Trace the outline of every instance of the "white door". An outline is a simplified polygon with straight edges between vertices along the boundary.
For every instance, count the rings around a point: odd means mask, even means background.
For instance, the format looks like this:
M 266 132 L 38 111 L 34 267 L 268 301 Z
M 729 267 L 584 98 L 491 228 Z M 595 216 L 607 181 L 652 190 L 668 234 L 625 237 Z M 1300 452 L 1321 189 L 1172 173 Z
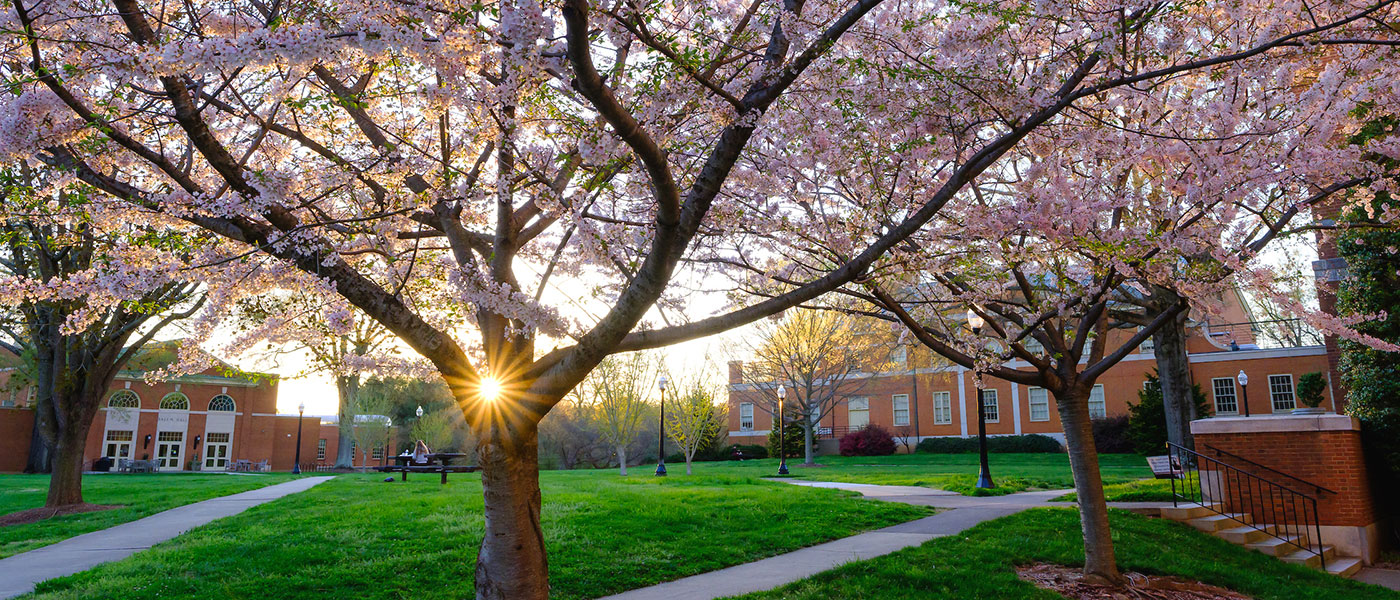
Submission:
M 156 458 L 158 467 L 162 470 L 183 470 L 182 456 L 183 438 L 184 432 L 163 431 L 158 433 Z
M 228 464 L 230 445 L 230 433 L 209 433 L 205 444 L 204 469 L 226 469 Z
M 129 430 L 111 430 L 106 432 L 105 451 L 104 456 L 114 459 L 130 459 L 133 439 L 133 432 Z

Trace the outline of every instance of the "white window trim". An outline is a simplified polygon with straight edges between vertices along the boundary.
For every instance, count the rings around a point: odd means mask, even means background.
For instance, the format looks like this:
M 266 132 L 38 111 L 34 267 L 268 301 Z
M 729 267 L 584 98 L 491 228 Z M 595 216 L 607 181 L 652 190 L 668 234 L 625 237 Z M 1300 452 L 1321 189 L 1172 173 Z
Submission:
M 911 410 L 909 399 L 909 394 L 894 394 L 891 396 L 892 416 L 892 425 L 896 427 L 910 426 Z M 899 417 L 900 410 L 897 401 L 902 397 L 904 401 L 904 419 L 901 424 Z
M 753 431 L 755 426 L 754 403 L 740 403 L 739 408 L 739 423 L 740 431 Z M 748 425 L 749 426 L 745 427 L 744 420 L 744 409 L 746 406 L 749 410 Z
M 1216 416 L 1237 415 L 1240 413 L 1240 400 L 1239 388 L 1234 377 L 1218 377 L 1211 379 L 1211 387 L 1213 408 Z M 1221 410 L 1216 383 L 1218 381 L 1225 381 L 1229 382 L 1232 393 L 1235 410 L 1231 411 Z
M 932 392 L 932 402 L 934 409 L 934 425 L 950 425 L 953 423 L 952 416 L 951 392 L 944 391 Z M 943 403 L 941 411 L 946 414 L 946 419 L 940 417 L 940 397 Z
M 1088 400 L 1086 408 L 1088 408 L 1090 419 L 1105 419 L 1108 417 L 1106 391 L 1104 384 L 1096 384 L 1091 389 L 1091 393 Z M 1094 416 L 1092 399 L 1094 390 L 1099 391 L 1102 400 L 1103 412 L 1097 417 Z
M 1271 412 L 1279 414 L 1289 414 L 1298 407 L 1298 401 L 1296 387 L 1296 382 L 1291 373 L 1267 374 L 1265 382 L 1269 396 Z M 1277 409 L 1275 404 L 1272 380 L 1273 377 L 1288 377 L 1289 384 L 1294 406 L 1292 409 Z
M 1029 412 L 1029 422 L 1046 422 L 1050 421 L 1049 399 L 1049 394 L 1047 389 L 1040 387 L 1029 387 L 1027 395 Z M 1036 390 L 1044 392 L 1045 402 L 1044 401 L 1045 411 L 1045 418 L 1041 419 L 1035 418 L 1036 410 L 1035 412 L 1036 403 L 1034 399 Z
M 991 404 L 995 410 L 995 418 L 989 417 L 985 419 L 985 423 L 999 423 L 1000 410 L 998 389 L 982 389 L 978 400 L 984 404 L 989 393 L 992 401 Z M 978 407 L 984 414 L 986 412 L 982 405 Z

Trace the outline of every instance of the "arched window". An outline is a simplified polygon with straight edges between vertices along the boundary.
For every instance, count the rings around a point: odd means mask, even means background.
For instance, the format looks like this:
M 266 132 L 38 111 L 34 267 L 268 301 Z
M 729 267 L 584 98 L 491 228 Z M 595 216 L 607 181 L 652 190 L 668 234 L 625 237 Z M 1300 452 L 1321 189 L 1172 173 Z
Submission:
M 129 390 L 119 390 L 109 398 L 108 406 L 111 408 L 139 408 L 139 397 L 133 392 Z
M 235 402 L 229 395 L 220 394 L 211 399 L 208 406 L 208 411 L 224 411 L 231 412 L 235 410 Z
M 189 400 L 185 395 L 178 392 L 174 392 L 165 396 L 160 403 L 159 408 L 169 410 L 189 410 Z

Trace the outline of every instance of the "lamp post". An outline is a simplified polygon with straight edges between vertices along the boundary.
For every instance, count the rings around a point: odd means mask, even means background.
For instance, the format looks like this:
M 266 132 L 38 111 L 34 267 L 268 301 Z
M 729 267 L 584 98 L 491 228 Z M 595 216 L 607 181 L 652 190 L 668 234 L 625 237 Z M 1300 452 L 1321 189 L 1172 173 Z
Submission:
M 1246 373 L 1242 370 L 1240 370 L 1237 376 L 1237 380 L 1241 387 L 1241 400 L 1243 407 L 1243 415 L 1249 418 L 1250 414 L 1247 391 L 1248 377 Z
M 654 474 L 657 476 L 666 476 L 667 472 L 664 461 L 664 450 L 665 428 L 664 416 L 665 404 L 665 394 L 667 383 L 667 378 L 663 375 L 658 380 L 658 387 L 660 391 L 660 416 L 658 446 L 658 464 Z
M 386 416 L 385 427 L 385 439 L 383 451 L 381 453 L 381 466 L 387 465 L 387 457 L 388 447 L 390 444 L 390 434 L 392 430 L 392 419 L 387 417 Z
M 780 475 L 788 475 L 789 471 L 786 465 L 785 438 L 785 425 L 784 402 L 786 394 L 785 386 L 779 384 L 777 391 L 777 396 L 779 400 L 779 431 L 780 437 L 778 450 L 780 455 L 780 465 L 777 473 Z
M 300 453 L 302 441 L 302 423 L 305 405 L 302 401 L 298 406 L 298 423 L 294 464 L 291 474 L 301 474 L 300 463 Z
M 982 489 L 991 489 L 995 487 L 990 475 L 988 457 L 986 433 L 985 404 L 983 386 L 980 376 L 974 372 L 974 380 L 976 387 L 976 398 L 978 417 L 978 426 L 980 465 L 980 469 L 976 487 Z M 973 310 L 969 309 L 966 316 L 969 325 L 975 335 L 980 335 L 981 329 L 985 324 L 985 320 Z

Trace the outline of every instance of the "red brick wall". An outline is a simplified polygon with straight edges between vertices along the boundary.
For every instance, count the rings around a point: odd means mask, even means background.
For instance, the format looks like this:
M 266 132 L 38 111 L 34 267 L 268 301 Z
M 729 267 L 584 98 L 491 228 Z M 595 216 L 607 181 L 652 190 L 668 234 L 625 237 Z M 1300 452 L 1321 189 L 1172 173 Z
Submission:
M 29 409 L 7 408 L 0 408 L 0 472 L 20 472 L 26 466 L 30 441 L 33 434 L 34 411 Z
M 1320 525 L 1365 526 L 1374 523 L 1377 519 L 1361 448 L 1359 431 L 1291 431 L 1286 432 L 1232 433 L 1208 434 L 1198 433 L 1194 435 L 1197 451 L 1212 457 L 1218 457 L 1209 446 L 1240 456 L 1311 483 L 1325 487 L 1335 492 L 1317 494 L 1303 484 L 1255 467 L 1229 456 L 1219 457 L 1222 462 L 1256 474 L 1280 485 L 1317 496 Z M 1229 496 L 1231 511 L 1249 512 L 1249 504 L 1260 505 L 1259 500 L 1234 490 L 1242 489 L 1232 486 Z

